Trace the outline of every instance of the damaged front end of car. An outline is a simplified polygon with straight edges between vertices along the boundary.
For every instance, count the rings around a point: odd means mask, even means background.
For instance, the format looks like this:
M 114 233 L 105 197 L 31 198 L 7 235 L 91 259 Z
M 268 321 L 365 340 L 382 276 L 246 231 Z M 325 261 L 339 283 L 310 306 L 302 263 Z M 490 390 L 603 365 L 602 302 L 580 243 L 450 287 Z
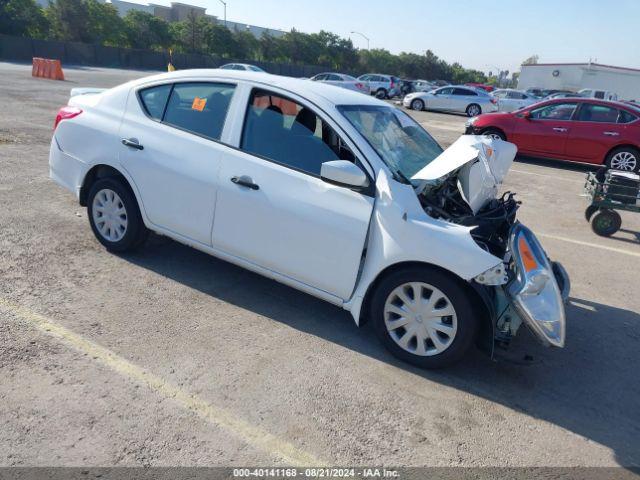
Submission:
M 481 136 L 463 136 L 439 157 L 413 176 L 419 200 L 425 212 L 431 217 L 470 228 L 470 235 L 479 247 L 501 260 L 492 268 L 475 277 L 470 284 L 480 293 L 491 318 L 492 333 L 491 352 L 496 347 L 506 348 L 524 322 L 545 346 L 563 347 L 565 340 L 565 313 L 564 304 L 569 294 L 570 284 L 568 275 L 560 264 L 550 261 L 540 243 L 531 230 L 518 222 L 516 213 L 520 205 L 513 193 L 507 192 L 498 197 L 498 192 L 517 152 L 515 145 Z

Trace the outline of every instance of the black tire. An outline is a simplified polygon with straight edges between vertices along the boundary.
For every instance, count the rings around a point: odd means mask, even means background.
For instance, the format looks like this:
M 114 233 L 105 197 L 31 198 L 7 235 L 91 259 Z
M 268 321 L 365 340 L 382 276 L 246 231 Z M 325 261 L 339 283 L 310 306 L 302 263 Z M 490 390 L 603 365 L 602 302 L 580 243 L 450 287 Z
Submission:
M 480 105 L 476 104 L 470 104 L 466 109 L 466 114 L 468 117 L 472 117 L 480 115 L 482 112 Z M 478 109 L 475 111 L 474 113 L 474 109 Z
M 479 322 L 478 317 L 474 315 L 471 298 L 461 281 L 450 275 L 442 272 L 434 268 L 426 267 L 411 267 L 396 271 L 385 277 L 377 286 L 372 296 L 371 313 L 375 331 L 382 344 L 396 357 L 406 362 L 422 368 L 433 369 L 448 367 L 460 360 L 470 349 L 473 345 L 478 332 Z M 391 336 L 386 326 L 384 309 L 388 298 L 397 287 L 410 282 L 420 282 L 429 284 L 438 289 L 447 297 L 454 309 L 457 320 L 457 330 L 451 344 L 440 353 L 430 356 L 422 356 L 403 349 Z
M 506 137 L 503 132 L 497 129 L 493 128 L 489 128 L 483 131 L 482 130 L 482 135 L 487 136 L 493 137 L 497 137 L 505 142 L 506 138 Z
M 611 151 L 606 157 L 605 162 L 606 166 L 611 169 L 631 172 L 640 173 L 640 151 L 632 147 L 620 147 Z M 634 159 L 629 161 L 635 162 L 635 167 L 626 169 L 618 167 L 619 163 L 617 159 L 620 155 L 629 157 Z
M 597 235 L 604 237 L 609 237 L 614 234 L 620 229 L 622 220 L 618 212 L 611 210 L 605 209 L 599 211 L 593 218 L 591 223 L 592 229 Z
M 87 201 L 87 212 L 91 228 L 98 241 L 109 251 L 118 253 L 133 250 L 141 246 L 147 239 L 149 232 L 145 226 L 135 197 L 126 182 L 116 177 L 110 177 L 97 180 L 90 188 Z M 111 190 L 117 194 L 125 211 L 125 216 L 127 223 L 123 236 L 116 241 L 112 241 L 105 237 L 100 231 L 94 219 L 94 201 L 97 194 L 105 190 Z
M 425 104 L 423 100 L 419 99 L 415 99 L 411 102 L 410 106 L 412 110 L 423 111 L 425 106 Z
M 388 93 L 386 89 L 382 88 L 381 88 L 377 90 L 375 94 L 375 97 L 379 99 L 384 99 L 388 98 Z

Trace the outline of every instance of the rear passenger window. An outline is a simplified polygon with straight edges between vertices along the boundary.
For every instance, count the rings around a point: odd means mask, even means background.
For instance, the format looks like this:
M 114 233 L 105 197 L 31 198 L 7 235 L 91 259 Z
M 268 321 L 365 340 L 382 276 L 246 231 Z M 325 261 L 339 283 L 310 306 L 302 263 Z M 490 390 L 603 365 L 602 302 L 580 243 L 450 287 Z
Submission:
M 169 99 L 163 122 L 187 131 L 213 139 L 219 140 L 223 129 L 229 105 L 235 88 L 233 85 L 218 83 L 176 83 Z
M 171 90 L 172 84 L 168 84 L 166 85 L 162 85 L 141 90 L 139 96 L 144 108 L 149 116 L 157 120 L 161 120 L 167 100 Z
M 354 155 L 330 126 L 326 123 L 311 110 L 290 99 L 262 90 L 254 90 L 251 96 L 242 138 L 241 149 L 303 172 L 319 176 L 322 163 L 339 159 L 355 161 Z
M 616 123 L 618 118 L 619 112 L 617 109 L 603 105 L 583 103 L 581 107 L 579 114 L 578 120 L 581 121 L 603 123 Z

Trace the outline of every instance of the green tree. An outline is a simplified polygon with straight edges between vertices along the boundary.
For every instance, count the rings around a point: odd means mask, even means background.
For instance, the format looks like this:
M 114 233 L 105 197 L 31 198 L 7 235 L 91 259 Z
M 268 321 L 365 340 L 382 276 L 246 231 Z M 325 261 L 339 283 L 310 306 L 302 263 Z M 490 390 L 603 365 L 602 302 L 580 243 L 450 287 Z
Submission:
M 235 58 L 249 60 L 257 59 L 260 51 L 259 41 L 251 32 L 239 30 L 235 29 L 233 33 L 233 49 L 231 49 L 230 55 Z
M 103 45 L 118 46 L 124 45 L 126 41 L 126 30 L 124 21 L 119 15 L 117 10 L 111 3 L 102 3 L 96 0 L 86 0 L 88 15 L 87 20 L 91 42 Z
M 45 12 L 50 22 L 51 35 L 54 39 L 90 43 L 94 40 L 91 35 L 88 19 L 89 15 L 89 9 L 85 0 L 57 0 L 51 3 Z
M 197 15 L 193 12 L 190 12 L 184 21 L 172 23 L 170 25 L 170 31 L 174 40 L 175 48 L 179 51 L 190 53 L 207 53 L 208 39 L 211 35 L 211 29 L 215 26 L 209 18 Z
M 48 32 L 48 22 L 43 10 L 36 4 L 34 0 L 0 0 L 0 33 L 9 35 L 24 36 L 35 38 L 44 38 Z
M 283 48 L 281 39 L 273 36 L 267 32 L 264 32 L 259 40 L 259 55 L 262 60 L 267 61 L 279 61 L 284 57 Z
M 132 9 L 128 11 L 124 18 L 125 33 L 128 45 L 133 48 L 144 49 L 167 49 L 172 45 L 173 41 L 168 22 L 163 19 L 146 12 Z

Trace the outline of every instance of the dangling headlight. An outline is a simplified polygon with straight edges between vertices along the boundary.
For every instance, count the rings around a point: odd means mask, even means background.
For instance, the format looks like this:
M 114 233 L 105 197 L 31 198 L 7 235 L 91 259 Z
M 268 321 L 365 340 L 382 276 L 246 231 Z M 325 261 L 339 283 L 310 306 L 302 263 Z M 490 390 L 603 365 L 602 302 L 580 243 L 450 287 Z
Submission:
M 529 229 L 520 224 L 516 224 L 512 229 L 509 242 L 511 251 L 516 264 L 516 278 L 508 289 L 509 293 L 517 310 L 532 330 L 544 343 L 559 347 L 564 346 L 565 336 L 565 314 L 562 293 L 554 274 L 554 270 L 537 238 Z

